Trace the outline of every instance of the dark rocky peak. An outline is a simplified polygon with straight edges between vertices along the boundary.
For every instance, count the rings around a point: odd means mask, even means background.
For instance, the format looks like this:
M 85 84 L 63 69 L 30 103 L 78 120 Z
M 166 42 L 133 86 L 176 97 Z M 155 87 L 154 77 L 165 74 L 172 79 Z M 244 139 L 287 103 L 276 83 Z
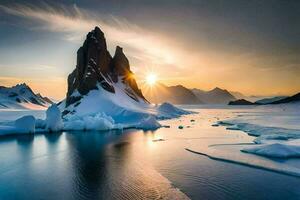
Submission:
M 39 93 L 37 93 L 36 96 L 40 99 L 41 99 L 46 102 L 50 104 L 51 104 L 55 103 L 47 97 L 45 96 L 46 97 L 43 96 Z
M 239 100 L 231 101 L 227 104 L 230 105 L 260 105 L 258 103 L 254 103 L 246 100 L 244 99 L 237 99 Z
M 21 94 L 27 93 L 26 92 L 26 91 L 30 92 L 33 96 L 34 94 L 34 93 L 30 87 L 25 83 L 20 83 L 22 84 L 16 84 L 18 85 L 11 87 L 13 88 L 18 92 Z
M 184 89 L 188 89 L 182 85 L 178 84 L 180 85 L 170 86 L 170 88 Z
M 95 27 L 95 29 L 88 33 L 86 39 L 83 44 L 77 51 L 77 63 L 76 67 L 72 73 L 68 77 L 68 89 L 66 101 L 66 106 L 67 106 L 81 99 L 77 95 L 71 96 L 77 90 L 80 95 L 85 95 L 91 90 L 98 89 L 99 84 L 103 89 L 113 93 L 115 92 L 113 84 L 119 81 L 121 76 L 122 81 L 126 86 L 126 91 L 130 97 L 135 97 L 134 99 L 138 101 L 138 96 L 145 100 L 140 90 L 137 85 L 132 72 L 130 71 L 130 67 L 129 62 L 123 51 L 121 47 L 117 46 L 113 59 L 107 49 L 106 40 L 104 34 L 99 27 Z
M 224 90 L 218 87 L 216 87 L 212 90 L 210 91 L 219 92 L 223 92 L 227 90 Z
M 86 94 L 93 89 L 97 89 L 97 84 L 98 82 L 106 89 L 111 92 L 115 92 L 107 81 L 105 81 L 105 77 L 108 77 L 109 71 L 109 66 L 112 58 L 107 49 L 106 41 L 103 33 L 99 27 L 95 27 L 95 29 L 88 33 L 85 41 L 84 42 L 83 46 L 78 49 L 77 54 L 77 64 L 75 70 L 70 74 L 68 78 L 68 82 L 67 105 L 71 103 L 74 100 L 71 96 L 73 92 L 77 89 L 80 94 Z
M 17 88 L 21 89 L 22 88 L 29 89 L 30 87 L 25 83 L 22 83 L 18 84 L 12 87 L 13 88 Z
M 86 37 L 86 39 L 84 43 L 84 45 L 93 44 L 98 44 L 96 45 L 100 48 L 107 49 L 106 42 L 104 35 L 104 34 L 100 29 L 99 27 L 95 27 L 95 29 L 88 33 Z
M 131 76 L 129 75 L 133 72 L 130 71 L 130 66 L 129 62 L 127 58 L 123 52 L 123 49 L 119 46 L 117 46 L 115 52 L 115 53 L 112 59 L 111 63 L 111 67 L 112 73 L 111 71 L 112 76 L 112 80 L 115 82 L 119 81 L 118 80 L 118 76 Z

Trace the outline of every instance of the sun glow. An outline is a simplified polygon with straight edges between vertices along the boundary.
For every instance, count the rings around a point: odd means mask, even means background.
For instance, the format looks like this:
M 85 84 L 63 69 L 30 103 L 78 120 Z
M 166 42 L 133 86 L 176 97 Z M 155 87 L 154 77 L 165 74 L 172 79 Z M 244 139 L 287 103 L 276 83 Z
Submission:
M 151 86 L 153 86 L 157 81 L 157 75 L 152 73 L 150 75 L 149 73 L 146 77 L 146 83 Z

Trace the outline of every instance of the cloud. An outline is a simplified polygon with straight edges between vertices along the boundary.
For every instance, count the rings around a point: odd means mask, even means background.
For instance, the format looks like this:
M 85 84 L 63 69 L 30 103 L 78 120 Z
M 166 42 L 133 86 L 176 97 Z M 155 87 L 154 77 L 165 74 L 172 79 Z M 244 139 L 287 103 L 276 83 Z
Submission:
M 124 19 L 121 19 L 114 16 L 101 16 L 84 9 L 79 8 L 76 5 L 70 6 L 57 5 L 55 6 L 44 3 L 42 5 L 38 6 L 27 4 L 26 5 L 20 4 L 16 4 L 9 6 L 0 5 L 0 9 L 4 11 L 5 13 L 34 21 L 35 25 L 30 29 L 36 29 L 55 32 L 59 32 L 64 34 L 64 38 L 69 41 L 80 41 L 88 31 L 92 30 L 95 26 L 99 26 L 104 32 L 109 43 L 123 46 L 134 51 L 134 56 L 147 62 L 144 63 L 151 63 L 156 65 L 176 63 L 174 62 L 176 57 L 172 52 L 169 44 L 165 44 L 162 37 L 156 35 L 148 30 L 143 29 L 134 24 L 130 23 Z

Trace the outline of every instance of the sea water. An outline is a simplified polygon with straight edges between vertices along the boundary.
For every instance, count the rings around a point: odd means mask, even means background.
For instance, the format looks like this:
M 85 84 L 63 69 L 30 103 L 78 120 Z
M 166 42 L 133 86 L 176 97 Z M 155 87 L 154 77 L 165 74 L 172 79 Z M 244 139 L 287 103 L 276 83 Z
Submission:
M 228 130 L 223 126 L 211 126 L 219 121 L 234 118 L 242 112 L 251 112 L 252 108 L 218 108 L 192 108 L 198 114 L 188 115 L 176 119 L 160 121 L 166 126 L 155 131 L 146 131 L 130 129 L 121 131 L 115 131 L 65 132 L 31 135 L 9 136 L 0 138 L 0 199 L 185 199 L 189 198 L 194 199 L 300 199 L 299 181 L 299 177 L 272 170 L 268 168 L 284 169 L 288 166 L 298 169 L 298 159 L 278 160 L 240 152 L 240 145 L 252 145 L 255 138 L 239 130 Z

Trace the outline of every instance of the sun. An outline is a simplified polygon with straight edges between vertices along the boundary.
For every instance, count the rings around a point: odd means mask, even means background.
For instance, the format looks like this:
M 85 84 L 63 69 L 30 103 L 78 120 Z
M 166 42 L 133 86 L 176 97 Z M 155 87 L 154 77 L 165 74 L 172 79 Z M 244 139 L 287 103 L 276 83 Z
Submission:
M 153 73 L 151 73 L 147 75 L 146 78 L 146 82 L 148 85 L 153 86 L 157 81 L 157 75 Z

